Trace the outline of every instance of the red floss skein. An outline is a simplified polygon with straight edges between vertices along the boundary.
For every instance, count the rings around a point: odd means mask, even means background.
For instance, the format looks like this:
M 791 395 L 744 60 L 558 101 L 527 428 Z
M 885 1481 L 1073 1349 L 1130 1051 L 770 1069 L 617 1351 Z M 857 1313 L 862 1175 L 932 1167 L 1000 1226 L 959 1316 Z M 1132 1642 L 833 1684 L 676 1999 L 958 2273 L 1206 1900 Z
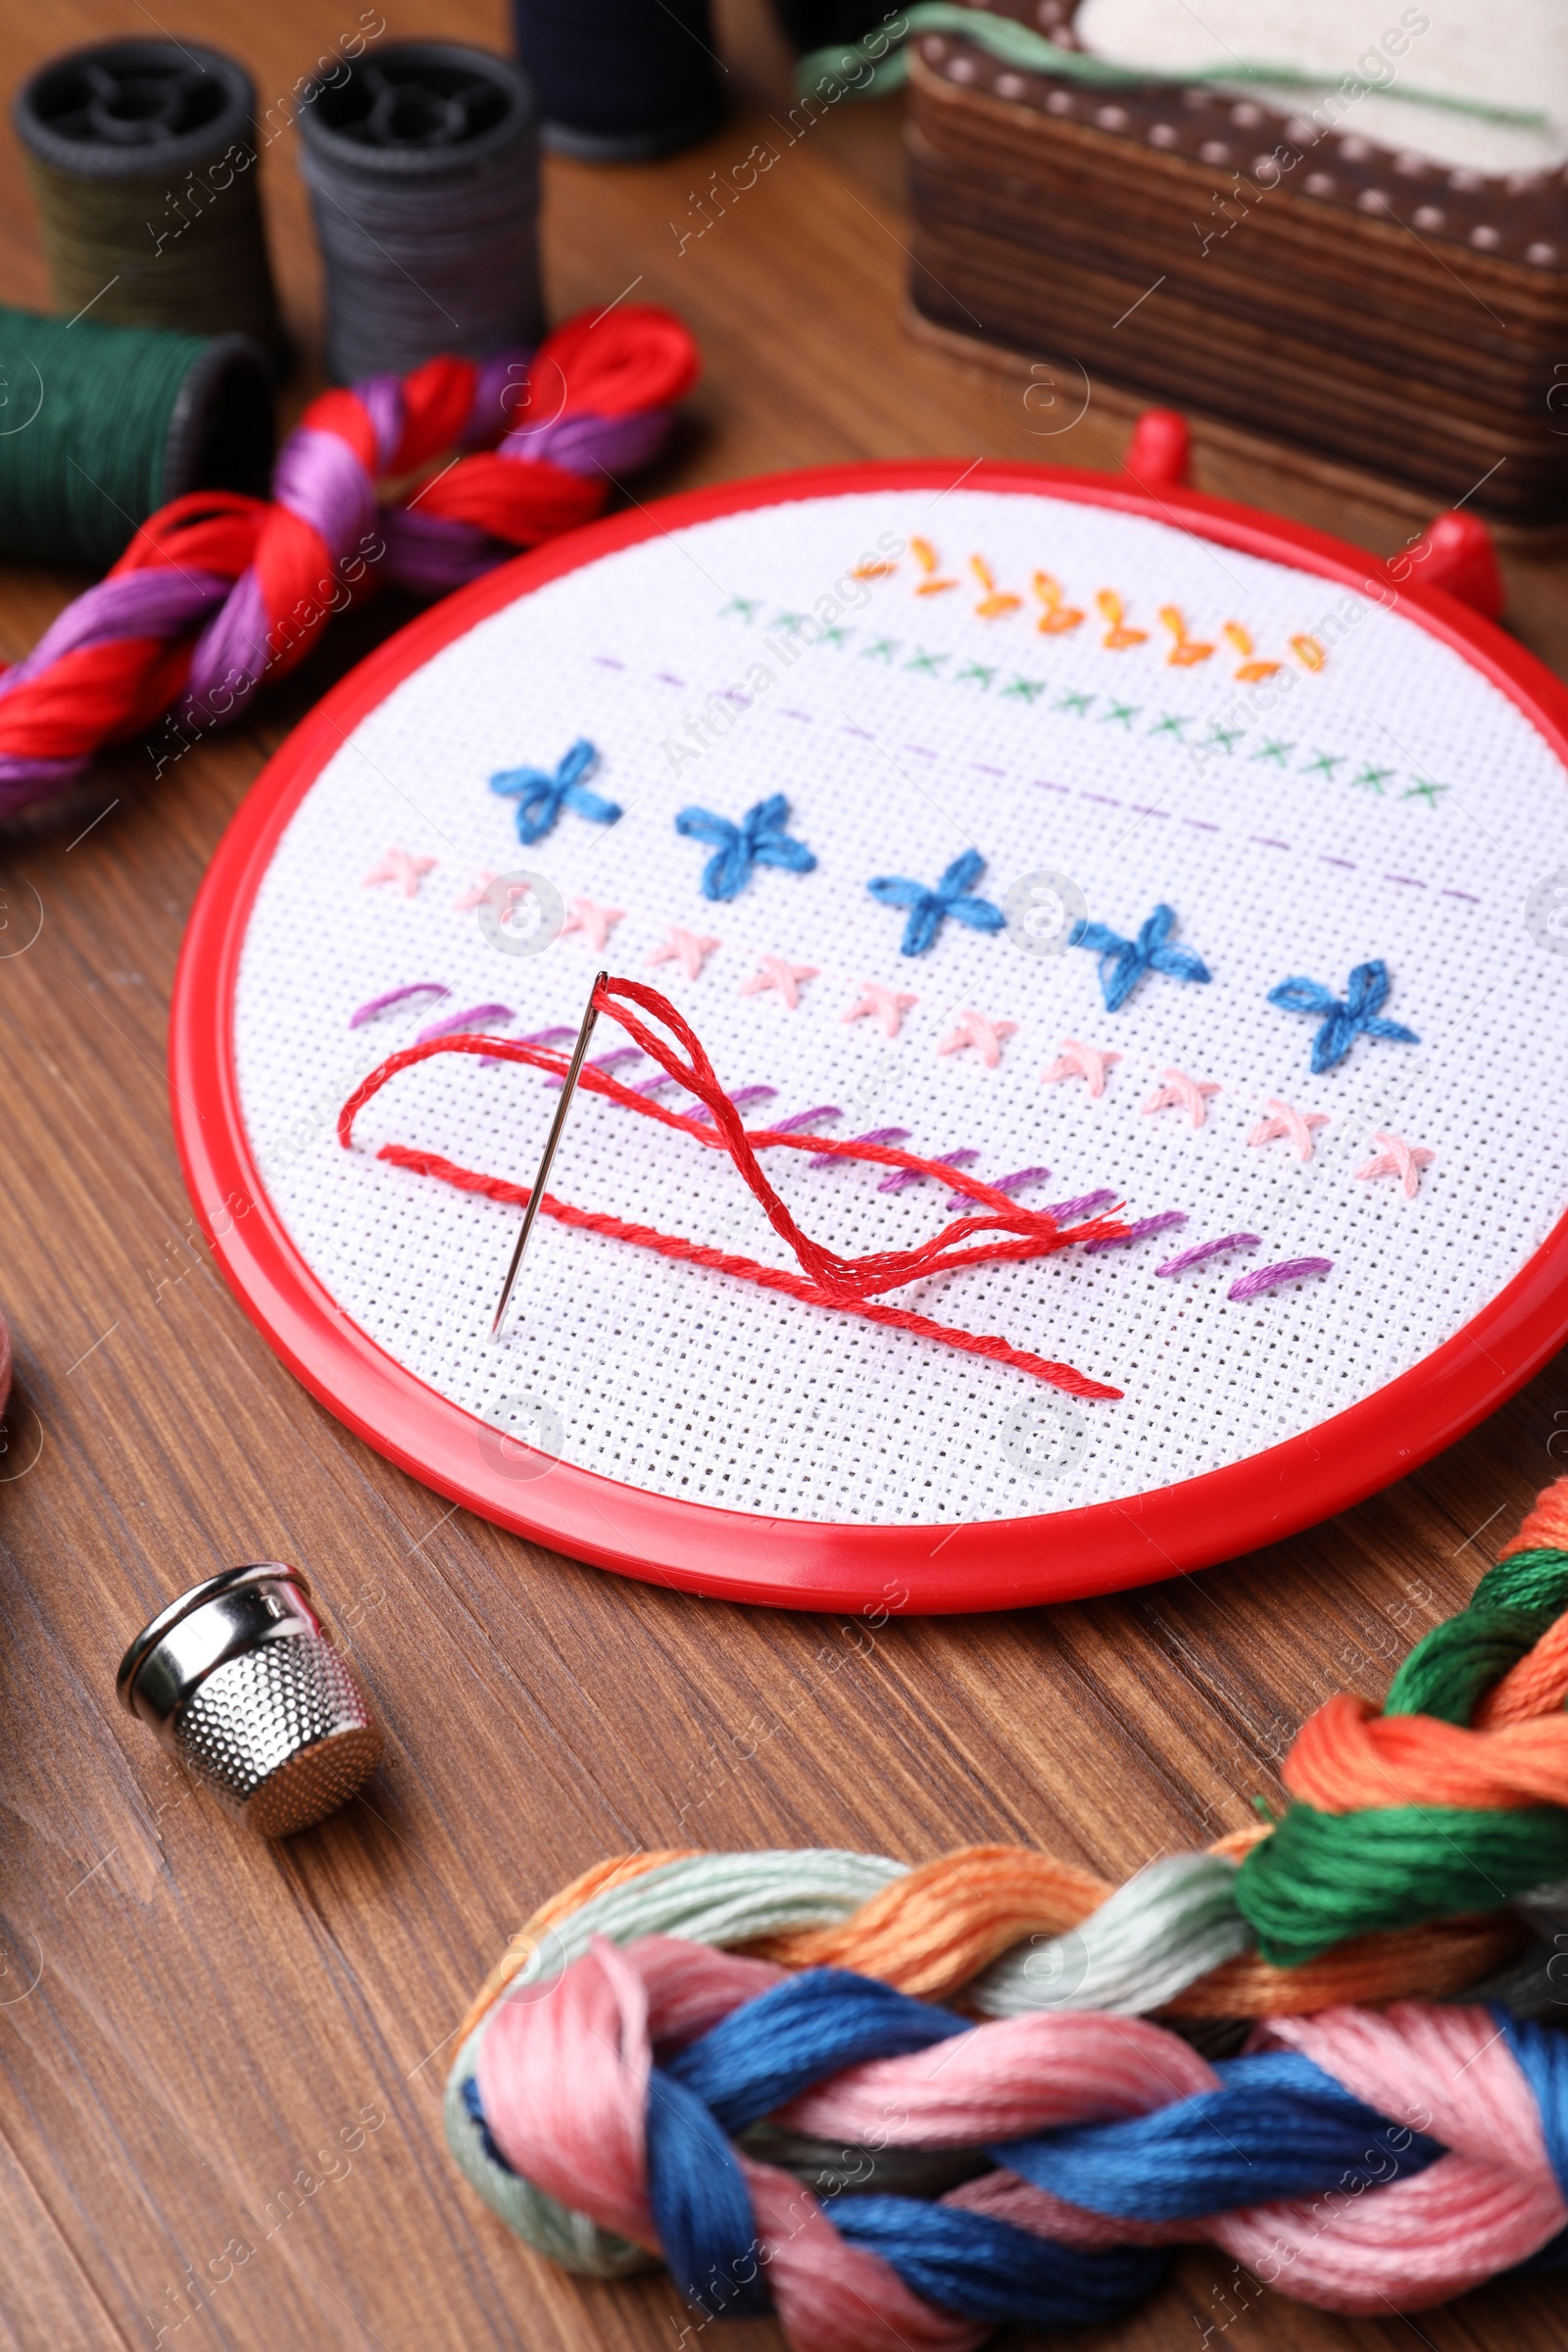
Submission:
M 656 306 L 626 305 L 567 321 L 531 358 L 435 359 L 401 379 L 384 375 L 318 397 L 278 454 L 271 503 L 235 493 L 198 491 L 155 513 L 106 578 L 65 610 L 26 659 L 0 674 L 0 818 L 59 794 L 103 745 L 134 736 L 171 712 L 171 749 L 155 759 L 156 773 L 190 738 L 238 715 L 265 677 L 292 669 L 360 586 L 389 579 L 422 594 L 442 593 L 491 568 L 512 553 L 587 521 L 605 507 L 618 472 L 650 462 L 664 442 L 675 406 L 697 378 L 698 353 L 683 323 Z M 409 481 L 452 450 L 462 453 L 429 479 Z

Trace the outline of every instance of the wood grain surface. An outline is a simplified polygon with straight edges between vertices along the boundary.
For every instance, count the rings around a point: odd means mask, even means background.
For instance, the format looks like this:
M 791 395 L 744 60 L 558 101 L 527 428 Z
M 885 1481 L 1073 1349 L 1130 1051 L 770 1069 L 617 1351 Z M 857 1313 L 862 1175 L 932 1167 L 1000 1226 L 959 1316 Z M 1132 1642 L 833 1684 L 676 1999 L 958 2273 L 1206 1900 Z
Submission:
M 165 1020 L 181 927 L 206 860 L 264 760 L 323 686 L 409 613 L 391 600 L 350 620 L 244 723 L 153 779 L 145 750 L 105 761 L 71 827 L 0 846 L 0 1294 L 15 1334 L 18 1381 L 0 1470 L 0 2342 L 27 2348 L 222 2344 L 238 2351 L 675 2348 L 689 2316 L 662 2276 L 613 2287 L 573 2280 L 528 2256 L 460 2181 L 443 2149 L 439 2103 L 450 2035 L 476 1983 L 536 1901 L 599 1856 L 642 1845 L 843 1843 L 919 1859 L 968 1839 L 1033 1840 L 1113 1876 L 1248 1821 L 1301 1715 L 1342 1686 L 1377 1695 L 1413 1638 L 1456 1605 L 1568 1446 L 1568 1383 L 1560 1360 L 1485 1428 L 1417 1476 L 1335 1523 L 1224 1569 L 1093 1606 L 888 1626 L 856 1650 L 835 1622 L 698 1602 L 589 1571 L 451 1510 L 349 1437 L 285 1374 L 229 1297 L 191 1225 L 166 1115 Z M 897 103 L 831 113 L 704 236 L 689 194 L 766 136 L 778 53 L 735 6 L 735 116 L 704 149 L 646 168 L 549 167 L 544 240 L 553 314 L 637 291 L 679 308 L 699 334 L 708 369 L 659 489 L 801 463 L 915 453 L 1112 463 L 1127 412 L 1100 392 L 1066 432 L 1027 384 L 909 341 L 901 325 L 906 245 Z M 224 1564 L 268 1555 L 301 1562 L 356 1657 L 387 1726 L 390 1755 L 364 1797 L 319 1829 L 276 1849 L 235 1831 L 115 1705 L 113 1672 L 125 1640 L 173 1592 Z M 1347 2325 L 1276 2298 L 1201 2249 L 1125 2325 L 1079 2337 L 1085 2352 L 1225 2344 L 1296 2352 L 1386 2344 L 1545 2352 L 1562 2344 L 1561 2282 L 1513 2280 L 1413 2321 Z M 354 20 L 321 0 L 188 0 L 160 23 L 241 53 L 270 105 Z M 1203 459 L 1201 482 L 1390 550 L 1409 519 L 1228 453 Z M 267 150 L 263 194 L 290 323 L 309 351 L 318 342 L 318 278 L 291 134 Z M 65 43 L 155 28 L 138 0 L 2 1 L 10 76 Z M 49 295 L 14 138 L 0 136 L 0 296 L 44 305 Z M 1513 625 L 1546 660 L 1568 663 L 1568 598 L 1557 563 L 1509 559 Z M 20 656 L 80 580 L 0 568 L 0 653 Z M 438 29 L 502 44 L 500 7 L 448 0 Z M 436 12 L 383 0 L 393 33 L 430 32 Z

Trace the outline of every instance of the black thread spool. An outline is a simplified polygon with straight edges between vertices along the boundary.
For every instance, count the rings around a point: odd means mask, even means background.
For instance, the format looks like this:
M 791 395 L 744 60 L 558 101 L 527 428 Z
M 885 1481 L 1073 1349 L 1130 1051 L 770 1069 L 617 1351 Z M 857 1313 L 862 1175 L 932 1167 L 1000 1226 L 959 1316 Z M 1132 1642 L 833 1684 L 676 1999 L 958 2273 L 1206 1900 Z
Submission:
M 886 5 L 884 0 L 774 0 L 775 12 L 788 38 L 800 53 L 809 53 L 837 42 L 856 42 L 880 24 L 898 24 L 901 12 Z
M 638 160 L 670 152 L 706 136 L 722 120 L 723 99 L 709 0 L 514 0 L 516 49 L 539 94 L 545 146 L 591 161 Z
M 265 242 L 257 188 L 254 86 L 242 66 L 219 51 L 197 44 L 129 40 L 103 43 L 65 54 L 37 70 L 18 94 L 13 114 L 37 202 L 57 306 L 69 318 L 89 311 L 102 321 L 249 336 L 280 370 L 287 355 Z
M 318 85 L 300 116 L 302 171 L 309 187 L 326 272 L 329 372 L 340 382 L 385 371 L 404 373 L 441 351 L 478 359 L 539 342 L 543 329 L 538 264 L 538 143 L 533 91 L 510 60 L 466 45 L 407 41 L 384 45 L 374 58 L 355 61 L 341 83 Z

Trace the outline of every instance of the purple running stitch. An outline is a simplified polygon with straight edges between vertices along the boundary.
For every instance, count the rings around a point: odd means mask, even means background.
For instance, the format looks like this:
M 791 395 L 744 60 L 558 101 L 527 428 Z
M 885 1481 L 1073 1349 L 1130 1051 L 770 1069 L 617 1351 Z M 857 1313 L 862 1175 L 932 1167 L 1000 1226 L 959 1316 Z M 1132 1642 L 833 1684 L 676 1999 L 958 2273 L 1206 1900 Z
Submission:
M 890 1146 L 895 1146 L 907 1139 L 910 1131 L 898 1127 L 888 1127 L 868 1131 L 853 1139 L 857 1142 Z M 835 1154 L 824 1153 L 815 1155 L 807 1163 L 809 1168 L 822 1169 L 845 1166 L 851 1164 Z M 889 1189 L 885 1183 L 879 1189 Z
M 1184 1224 L 1188 1221 L 1188 1213 L 1172 1210 L 1135 1221 L 1123 1235 L 1101 1238 L 1085 1245 L 1085 1254 L 1119 1248 Z
M 1227 1296 L 1231 1301 L 1245 1302 L 1279 1285 L 1292 1280 L 1327 1273 L 1332 1270 L 1334 1261 L 1321 1257 L 1308 1257 L 1277 1262 L 1250 1273 L 1231 1286 Z
M 364 1004 L 351 1016 L 348 1027 L 355 1029 L 376 1018 L 385 1011 L 409 999 L 426 994 L 442 999 L 453 992 L 443 984 L 430 982 L 410 984 L 387 992 Z
M 926 1181 L 925 1175 L 920 1170 L 898 1170 L 883 1180 L 877 1188 L 880 1192 L 895 1193 L 910 1185 Z M 944 1164 L 963 1168 L 971 1165 L 983 1155 L 977 1148 L 958 1148 L 932 1155 Z M 874 1140 L 888 1140 L 879 1135 Z
M 1176 1255 L 1155 1269 L 1157 1275 L 1165 1277 L 1178 1275 L 1203 1262 L 1217 1254 L 1239 1249 L 1250 1249 L 1258 1246 L 1260 1238 L 1255 1234 L 1237 1232 L 1192 1248 Z

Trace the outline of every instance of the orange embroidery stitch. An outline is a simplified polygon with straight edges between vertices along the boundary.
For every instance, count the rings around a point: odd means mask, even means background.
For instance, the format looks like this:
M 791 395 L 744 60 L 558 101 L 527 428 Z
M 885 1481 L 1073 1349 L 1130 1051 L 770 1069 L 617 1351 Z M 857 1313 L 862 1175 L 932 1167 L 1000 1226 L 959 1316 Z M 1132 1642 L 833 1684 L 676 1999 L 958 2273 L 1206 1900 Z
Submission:
M 1213 643 L 1200 641 L 1191 637 L 1184 614 L 1179 608 L 1169 605 L 1161 608 L 1158 616 L 1161 622 L 1172 634 L 1175 642 L 1167 658 L 1168 666 L 1193 666 L 1211 658 L 1217 649 Z
M 1067 606 L 1060 584 L 1049 573 L 1037 569 L 1033 576 L 1033 589 L 1044 610 L 1037 623 L 1038 632 L 1045 634 L 1064 633 L 1080 626 L 1086 617 L 1084 610 Z
M 1084 609 L 1071 605 L 1059 580 L 1041 568 L 1033 573 L 1030 587 L 1042 610 L 1035 623 L 1038 632 L 1047 636 L 1071 632 L 1089 616 Z M 1174 641 L 1166 657 L 1167 666 L 1194 667 L 1214 657 L 1220 644 L 1193 636 L 1182 608 L 1169 603 L 1158 608 L 1158 620 Z M 1004 618 L 1023 609 L 1026 599 L 999 586 L 994 566 L 978 552 L 968 559 L 968 571 L 984 592 L 973 609 L 977 616 L 990 620 Z M 1129 623 L 1121 592 L 1107 588 L 1098 592 L 1094 605 L 1108 626 L 1101 642 L 1105 650 L 1124 651 L 1149 642 L 1150 632 Z M 1238 620 L 1227 620 L 1220 633 L 1242 662 L 1233 673 L 1238 682 L 1257 684 L 1283 670 L 1283 662 L 1259 657 L 1251 632 Z M 908 541 L 908 551 L 922 575 L 912 586 L 917 597 L 947 593 L 963 585 L 959 576 L 943 572 L 941 554 L 930 540 L 917 534 Z M 1288 639 L 1290 653 L 1308 672 L 1319 672 L 1327 665 L 1328 652 L 1320 640 L 1308 632 L 1298 632 Z M 898 559 L 868 561 L 855 567 L 850 576 L 859 581 L 892 577 L 900 567 Z
M 1109 626 L 1102 642 L 1105 650 L 1125 650 L 1148 641 L 1149 632 L 1126 625 L 1124 602 L 1117 591 L 1106 589 L 1098 593 L 1095 601 L 1098 609 Z
M 982 557 L 975 555 L 970 558 L 970 570 L 987 592 L 975 608 L 977 615 L 990 619 L 1001 617 L 1021 608 L 1023 599 L 1014 594 L 998 589 L 994 572 Z
M 1246 659 L 1234 673 L 1237 681 L 1250 683 L 1260 682 L 1278 673 L 1284 664 L 1277 662 Z M 1251 657 L 1255 651 L 1254 642 L 1249 631 L 1235 620 L 1224 623 L 1223 633 L 1234 649 L 1245 657 Z
M 922 537 L 917 536 L 910 539 L 910 551 L 920 568 L 928 576 L 916 585 L 914 593 L 921 596 L 941 593 L 956 587 L 958 583 L 956 577 L 936 577 L 940 564 L 940 558 L 931 543 Z

